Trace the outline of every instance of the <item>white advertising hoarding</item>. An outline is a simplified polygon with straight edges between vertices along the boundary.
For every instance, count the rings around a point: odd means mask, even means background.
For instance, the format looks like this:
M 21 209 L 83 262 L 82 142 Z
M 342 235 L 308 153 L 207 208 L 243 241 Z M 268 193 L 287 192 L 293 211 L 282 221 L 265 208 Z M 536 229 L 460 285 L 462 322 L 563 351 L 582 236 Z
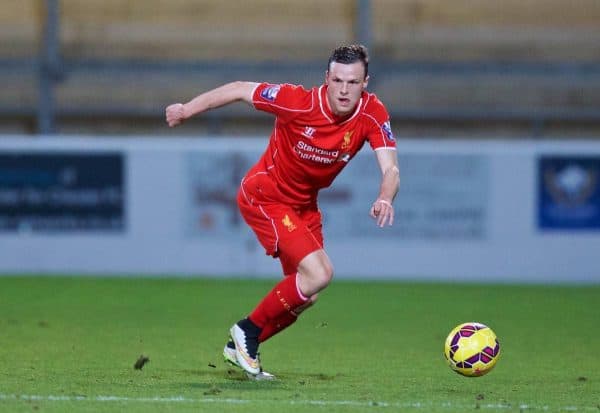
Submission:
M 326 248 L 334 263 L 336 277 L 513 282 L 600 282 L 597 259 L 600 248 L 600 234 L 595 216 L 573 229 L 574 215 L 599 207 L 598 184 L 594 179 L 600 154 L 599 142 L 534 142 L 492 141 L 410 140 L 398 141 L 402 188 L 395 202 L 396 220 L 394 227 L 379 229 L 367 213 L 378 192 L 380 174 L 373 153 L 367 146 L 321 197 Z M 196 139 L 57 137 L 36 138 L 4 137 L 0 139 L 0 191 L 0 221 L 24 215 L 22 210 L 11 210 L 1 194 L 22 193 L 30 183 L 17 177 L 25 164 L 1 162 L 14 155 L 59 154 L 63 162 L 80 157 L 99 158 L 109 152 L 114 159 L 121 159 L 122 171 L 108 180 L 100 167 L 95 168 L 99 181 L 89 181 L 84 168 L 71 168 L 65 181 L 64 168 L 44 170 L 51 181 L 60 170 L 64 188 L 89 188 L 113 193 L 108 201 L 95 204 L 99 210 L 72 209 L 69 213 L 86 217 L 82 231 L 55 227 L 51 232 L 26 227 L 0 231 L 0 274 L 38 273 L 81 274 L 279 277 L 280 267 L 276 261 L 266 256 L 238 214 L 234 201 L 238 183 L 248 167 L 260 156 L 266 144 L 265 139 L 233 138 Z M 555 177 L 556 186 L 572 196 L 569 202 L 587 196 L 577 209 L 562 202 L 552 184 L 546 192 L 545 175 Z M 560 209 L 562 221 L 551 221 L 541 214 Z M 105 222 L 116 224 L 112 230 L 106 230 Z M 41 216 L 44 208 L 34 211 Z

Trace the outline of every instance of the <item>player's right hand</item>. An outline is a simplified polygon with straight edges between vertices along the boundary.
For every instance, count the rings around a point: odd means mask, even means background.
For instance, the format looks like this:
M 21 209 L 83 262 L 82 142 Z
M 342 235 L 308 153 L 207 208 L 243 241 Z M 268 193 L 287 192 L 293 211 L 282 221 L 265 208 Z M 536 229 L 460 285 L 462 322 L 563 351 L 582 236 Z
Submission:
M 166 115 L 166 122 L 168 123 L 169 127 L 173 127 L 178 125 L 182 123 L 186 118 L 185 116 L 184 105 L 180 103 L 175 103 L 166 107 L 165 113 Z

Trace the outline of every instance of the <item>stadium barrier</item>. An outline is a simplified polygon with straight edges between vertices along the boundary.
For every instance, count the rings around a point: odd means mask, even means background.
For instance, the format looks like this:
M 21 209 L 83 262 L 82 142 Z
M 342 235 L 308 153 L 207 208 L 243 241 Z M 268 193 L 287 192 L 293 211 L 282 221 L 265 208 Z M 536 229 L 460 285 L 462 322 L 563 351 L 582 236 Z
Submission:
M 600 275 L 597 264 L 600 247 L 600 143 L 591 141 L 496 141 L 400 139 L 398 143 L 401 174 L 401 190 L 395 202 L 396 221 L 393 227 L 378 229 L 367 213 L 378 191 L 379 173 L 373 154 L 365 147 L 321 198 L 326 248 L 334 263 L 337 277 L 358 278 L 545 283 L 550 282 L 599 283 Z M 219 138 L 71 137 L 63 136 L 26 139 L 19 135 L 0 138 L 0 274 L 65 274 L 276 277 L 281 273 L 277 262 L 266 256 L 239 215 L 234 201 L 241 176 L 265 149 L 265 138 Z

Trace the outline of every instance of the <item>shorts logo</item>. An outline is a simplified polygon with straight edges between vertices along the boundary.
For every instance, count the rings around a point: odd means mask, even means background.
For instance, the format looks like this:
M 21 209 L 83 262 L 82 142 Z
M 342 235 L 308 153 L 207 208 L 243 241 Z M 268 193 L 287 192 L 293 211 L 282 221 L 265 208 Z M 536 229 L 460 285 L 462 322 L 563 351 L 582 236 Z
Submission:
M 260 94 L 262 98 L 268 101 L 272 102 L 275 100 L 280 89 L 280 85 L 269 85 L 269 86 L 262 90 Z
M 354 131 L 349 131 L 347 132 L 346 132 L 343 138 L 343 142 L 341 148 L 342 149 L 347 149 L 351 144 L 351 139 L 353 132 Z
M 288 232 L 292 232 L 293 231 L 297 228 L 296 226 L 291 220 L 287 214 L 286 214 L 282 220 L 282 224 L 287 228 Z
M 388 119 L 381 127 L 381 128 L 385 135 L 387 139 L 393 142 L 395 141 L 395 140 L 391 127 L 390 121 Z

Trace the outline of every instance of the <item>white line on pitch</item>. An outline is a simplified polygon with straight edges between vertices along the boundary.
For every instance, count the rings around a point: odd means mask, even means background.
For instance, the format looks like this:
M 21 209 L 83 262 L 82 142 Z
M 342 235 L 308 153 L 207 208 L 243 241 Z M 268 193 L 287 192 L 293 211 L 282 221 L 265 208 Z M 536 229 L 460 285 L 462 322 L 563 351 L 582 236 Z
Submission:
M 476 405 L 459 405 L 447 402 L 438 404 L 415 402 L 364 402 L 348 400 L 260 400 L 225 398 L 204 398 L 198 399 L 181 396 L 165 397 L 134 397 L 103 395 L 95 396 L 76 396 L 0 394 L 0 401 L 6 401 L 10 400 L 62 402 L 122 402 L 145 403 L 178 403 L 201 404 L 205 403 L 226 404 L 268 404 L 291 405 L 347 406 L 381 408 L 402 408 L 425 409 L 434 407 L 449 408 L 472 408 Z M 564 411 L 597 411 L 597 407 L 581 406 L 583 407 L 571 406 L 556 407 L 522 404 L 517 405 L 505 404 L 490 404 L 477 403 L 479 409 L 498 410 L 508 410 L 517 408 L 521 410 Z

